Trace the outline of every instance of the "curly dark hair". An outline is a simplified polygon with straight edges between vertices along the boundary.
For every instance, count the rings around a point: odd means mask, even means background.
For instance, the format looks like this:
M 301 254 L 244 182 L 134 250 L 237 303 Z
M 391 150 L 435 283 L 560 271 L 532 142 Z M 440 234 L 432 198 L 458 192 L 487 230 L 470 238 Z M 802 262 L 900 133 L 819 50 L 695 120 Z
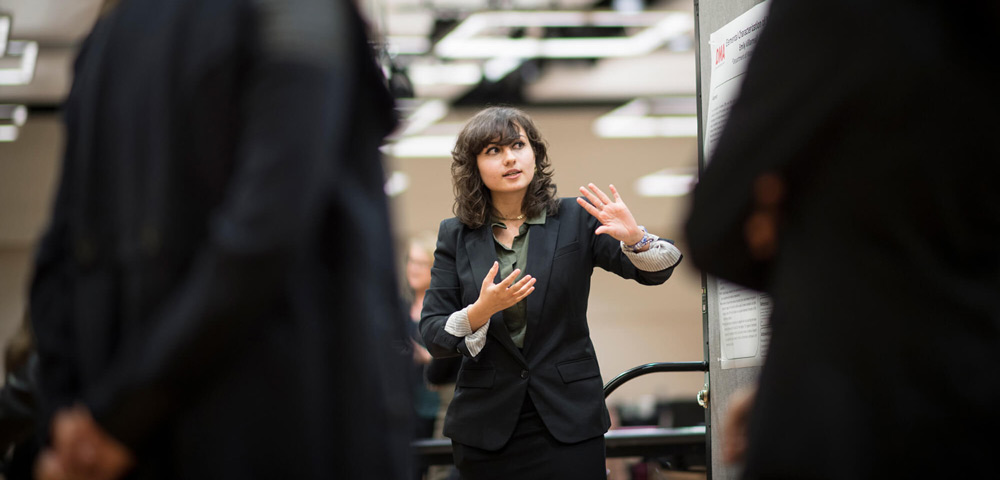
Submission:
M 480 175 L 477 157 L 488 145 L 508 146 L 520 139 L 519 127 L 523 128 L 535 157 L 536 170 L 522 204 L 522 212 L 529 217 L 537 216 L 544 210 L 549 216 L 558 213 L 559 202 L 556 196 L 556 186 L 552 181 L 553 172 L 547 154 L 547 148 L 537 128 L 529 116 L 521 110 L 506 106 L 493 106 L 480 111 L 467 122 L 459 135 L 452 155 L 453 161 L 451 167 L 455 200 L 453 211 L 461 222 L 471 228 L 477 228 L 488 222 L 491 216 L 499 216 L 492 203 L 492 198 Z

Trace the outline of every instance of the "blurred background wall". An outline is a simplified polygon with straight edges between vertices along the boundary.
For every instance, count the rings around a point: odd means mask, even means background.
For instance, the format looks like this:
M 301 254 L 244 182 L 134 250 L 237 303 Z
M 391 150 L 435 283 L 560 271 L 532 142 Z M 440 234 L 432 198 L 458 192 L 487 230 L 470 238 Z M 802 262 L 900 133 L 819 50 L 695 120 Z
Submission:
M 503 103 L 517 105 L 533 116 L 547 141 L 560 195 L 576 196 L 578 187 L 592 181 L 603 188 L 614 183 L 639 222 L 660 236 L 675 239 L 684 252 L 681 228 L 697 164 L 693 2 L 666 0 L 548 0 L 363 0 L 362 8 L 373 21 L 374 47 L 398 97 L 402 125 L 384 148 L 387 183 L 398 246 L 413 234 L 436 230 L 440 220 L 451 216 L 450 149 L 462 122 L 485 105 Z M 63 139 L 59 110 L 70 86 L 72 57 L 104 6 L 104 0 L 0 0 L 0 34 L 10 40 L 0 61 L 0 105 L 24 105 L 27 121 L 0 120 L 0 190 L 0 342 L 5 343 L 23 314 L 33 247 L 47 220 Z M 633 366 L 656 361 L 703 361 L 700 273 L 685 262 L 665 286 L 642 287 L 597 270 L 594 275 L 588 314 L 605 381 Z M 692 399 L 705 381 L 701 373 L 669 373 L 644 376 L 623 386 L 610 397 L 609 404 L 647 405 L 669 399 Z

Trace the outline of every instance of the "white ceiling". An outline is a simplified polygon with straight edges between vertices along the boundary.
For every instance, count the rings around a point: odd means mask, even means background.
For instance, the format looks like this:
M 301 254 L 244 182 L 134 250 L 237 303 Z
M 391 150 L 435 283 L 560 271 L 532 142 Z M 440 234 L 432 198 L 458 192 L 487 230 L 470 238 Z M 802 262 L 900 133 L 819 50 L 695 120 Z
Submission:
M 533 103 L 564 103 L 625 100 L 642 96 L 693 94 L 695 89 L 693 49 L 682 40 L 639 57 L 609 58 L 588 62 L 547 62 L 534 79 L 525 86 L 525 98 Z M 34 79 L 30 84 L 16 86 L 0 85 L 0 102 L 52 107 L 60 104 L 68 92 L 71 81 L 71 65 L 75 50 L 99 16 L 104 0 L 0 0 L 0 11 L 13 15 L 11 40 L 37 40 L 40 50 Z M 591 10 L 592 0 L 361 0 L 377 32 L 390 39 L 390 50 L 394 38 L 426 38 L 431 34 L 435 17 L 461 19 L 497 6 L 507 10 Z M 473 85 L 435 85 L 417 85 L 417 96 L 452 100 L 466 93 Z M 691 18 L 691 29 L 687 36 L 693 35 L 692 3 L 680 0 L 659 0 L 647 9 L 654 12 L 681 12 Z M 405 55 L 397 57 L 397 63 L 452 64 L 457 62 L 436 58 L 431 52 L 419 58 Z

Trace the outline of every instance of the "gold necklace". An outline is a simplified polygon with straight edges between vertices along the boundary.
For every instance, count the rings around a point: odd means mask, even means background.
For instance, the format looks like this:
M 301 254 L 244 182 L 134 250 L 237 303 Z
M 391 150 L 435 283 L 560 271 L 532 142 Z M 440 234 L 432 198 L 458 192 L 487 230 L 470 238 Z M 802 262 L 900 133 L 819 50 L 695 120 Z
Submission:
M 496 217 L 500 220 L 508 221 L 512 221 L 521 220 L 525 218 L 525 214 L 521 213 L 523 214 L 521 214 L 514 218 L 508 218 L 500 216 Z

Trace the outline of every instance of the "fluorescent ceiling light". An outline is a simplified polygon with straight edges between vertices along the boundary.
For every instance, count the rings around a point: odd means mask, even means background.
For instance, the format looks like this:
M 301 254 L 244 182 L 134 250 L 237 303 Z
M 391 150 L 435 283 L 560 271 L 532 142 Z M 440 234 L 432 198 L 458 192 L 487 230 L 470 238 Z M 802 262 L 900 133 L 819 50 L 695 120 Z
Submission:
M 389 177 L 384 186 L 385 194 L 390 197 L 396 196 L 405 191 L 408 187 L 410 182 L 408 174 L 398 171 L 394 171 Z
M 6 48 L 10 31 L 11 23 L 11 17 L 8 15 L 0 15 L 0 57 L 5 55 Z
M 696 106 L 694 97 L 663 97 L 659 98 L 647 98 L 634 100 L 597 119 L 592 127 L 597 136 L 607 138 L 687 137 L 696 137 L 698 125 L 695 113 Z
M 693 187 L 696 177 L 693 169 L 665 169 L 639 178 L 634 185 L 636 190 L 642 197 L 672 197 L 683 196 L 689 193 Z
M 450 158 L 457 139 L 457 135 L 421 135 L 423 136 L 406 137 L 383 147 L 383 152 L 391 156 L 398 158 Z
M 11 125 L 19 127 L 24 125 L 27 119 L 28 111 L 24 105 L 0 104 L 0 125 Z
M 448 111 L 448 107 L 447 103 L 441 100 L 430 100 L 422 103 L 411 112 L 404 120 L 404 124 L 398 135 L 400 137 L 412 136 L 420 133 L 447 115 Z
M 426 54 L 430 49 L 431 43 L 427 37 L 414 35 L 388 35 L 387 38 L 388 47 L 391 54 L 416 55 Z
M 33 77 L 38 53 L 38 43 L 34 41 L 9 41 L 4 55 L 0 60 L 3 66 L 0 70 L 0 85 L 22 85 L 30 83 Z
M 639 13 L 545 11 L 516 12 L 484 12 L 471 15 L 450 33 L 440 40 L 435 47 L 435 53 L 442 58 L 598 58 L 646 55 L 675 37 L 687 33 L 693 28 L 693 19 L 690 14 L 674 12 L 647 12 Z M 487 36 L 485 32 L 496 28 L 557 27 L 568 27 L 572 26 L 623 27 L 633 27 L 644 28 L 639 33 L 625 37 L 571 38 L 509 38 L 505 36 Z
M 0 125 L 0 142 L 9 142 L 14 141 L 18 138 L 19 130 L 18 126 L 10 125 Z
M 488 80 L 492 82 L 496 82 L 502 79 L 507 75 L 519 67 L 524 63 L 523 59 L 510 57 L 498 57 L 486 61 L 483 66 L 483 76 Z
M 605 116 L 595 120 L 594 131 L 599 137 L 608 138 L 640 138 L 663 137 L 697 137 L 697 116 L 678 117 L 615 117 Z
M 439 63 L 424 64 L 420 63 L 415 63 L 407 67 L 408 75 L 414 85 L 474 85 L 480 82 L 483 74 L 482 69 L 478 64 L 468 63 L 455 63 L 451 64 Z
M 0 142 L 9 142 L 14 141 L 18 138 L 19 132 L 19 128 L 25 124 L 28 114 L 27 108 L 23 105 L 0 104 Z

